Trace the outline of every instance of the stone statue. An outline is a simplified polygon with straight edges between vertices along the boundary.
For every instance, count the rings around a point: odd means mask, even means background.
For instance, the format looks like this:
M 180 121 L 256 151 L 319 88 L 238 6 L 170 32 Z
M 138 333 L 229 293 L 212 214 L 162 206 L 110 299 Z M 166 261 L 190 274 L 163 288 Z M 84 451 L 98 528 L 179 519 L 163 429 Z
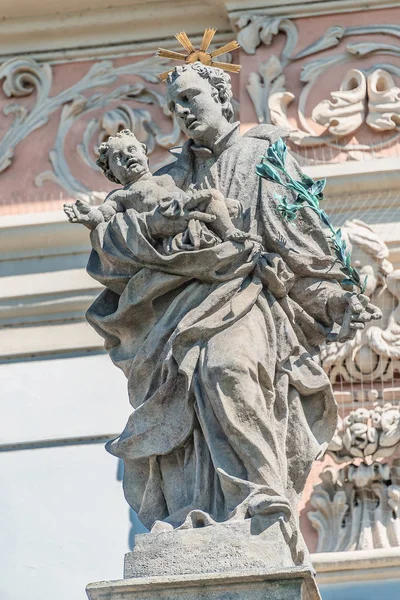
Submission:
M 157 188 L 153 180 L 168 177 L 181 191 L 218 189 L 223 198 L 235 200 L 242 207 L 232 218 L 235 228 L 249 234 L 249 239 L 229 239 L 205 234 L 214 228 L 205 199 L 193 212 L 194 204 L 182 202 L 172 219 L 157 202 L 145 212 L 128 207 L 99 222 L 90 234 L 93 248 L 87 271 L 106 288 L 86 313 L 88 321 L 105 340 L 105 347 L 114 363 L 126 374 L 132 413 L 122 434 L 107 445 L 108 451 L 124 460 L 124 490 L 127 500 L 145 526 L 155 533 L 197 528 L 220 529 L 220 524 L 253 523 L 262 531 L 262 522 L 285 518 L 287 538 L 301 558 L 298 541 L 297 504 L 313 461 L 327 449 L 337 423 L 336 405 L 327 375 L 314 359 L 320 345 L 338 324 L 346 323 L 342 336 L 350 338 L 380 313 L 362 296 L 344 291 L 339 283 L 343 277 L 316 214 L 304 207 L 294 227 L 277 212 L 275 195 L 280 185 L 262 180 L 254 169 L 269 145 L 288 133 L 274 126 L 260 125 L 240 136 L 238 123 L 234 123 L 230 79 L 222 70 L 196 62 L 174 69 L 167 78 L 167 102 L 189 139 L 176 154 L 177 160 L 141 183 L 132 184 L 147 197 Z M 203 237 L 185 236 L 185 244 L 164 244 L 186 228 L 191 221 L 202 223 Z M 286 162 L 291 173 L 300 179 L 302 173 L 290 154 Z

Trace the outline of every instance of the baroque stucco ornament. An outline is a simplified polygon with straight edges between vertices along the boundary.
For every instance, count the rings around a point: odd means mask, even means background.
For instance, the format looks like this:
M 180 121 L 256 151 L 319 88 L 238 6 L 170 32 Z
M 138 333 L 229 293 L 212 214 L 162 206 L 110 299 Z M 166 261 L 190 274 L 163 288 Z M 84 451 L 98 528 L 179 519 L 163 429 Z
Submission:
M 329 28 L 319 40 L 299 52 L 293 53 L 298 39 L 297 26 L 288 19 L 270 17 L 261 13 L 233 17 L 233 24 L 238 30 L 238 40 L 245 51 L 253 55 L 260 44 L 270 45 L 277 34 L 283 32 L 286 36 L 286 43 L 280 55 L 271 55 L 267 61 L 260 64 L 259 71 L 250 74 L 247 88 L 260 124 L 270 122 L 290 130 L 290 139 L 294 146 L 300 149 L 329 146 L 339 151 L 348 152 L 352 158 L 359 159 L 363 152 L 377 151 L 392 144 L 399 139 L 400 105 L 399 88 L 394 80 L 400 76 L 399 67 L 389 62 L 383 62 L 371 69 L 355 69 L 346 75 L 339 91 L 332 91 L 332 100 L 325 100 L 313 109 L 312 118 L 327 128 L 323 134 L 315 131 L 306 115 L 306 109 L 310 92 L 327 69 L 337 68 L 349 61 L 381 55 L 400 56 L 399 46 L 371 40 L 372 35 L 383 35 L 400 38 L 400 27 L 396 25 L 345 27 L 337 26 Z M 300 79 L 304 85 L 296 104 L 297 127 L 288 119 L 288 109 L 296 99 L 293 93 L 287 89 L 285 69 L 288 65 L 344 44 L 344 51 L 313 59 L 303 63 Z M 369 144 L 348 141 L 345 136 L 351 136 L 365 122 L 377 133 L 395 132 Z M 345 43 L 345 39 L 350 36 L 368 36 L 369 41 Z
M 346 75 L 338 91 L 331 93 L 332 100 L 324 100 L 315 107 L 312 112 L 312 119 L 317 123 L 327 128 L 329 132 L 339 137 L 353 134 L 364 122 L 375 131 L 387 131 L 396 129 L 400 122 L 400 88 L 396 87 L 392 76 L 386 71 L 382 69 L 376 69 L 366 78 L 363 72 L 357 69 L 352 69 Z
M 315 510 L 309 512 L 308 517 L 318 533 L 317 552 L 334 552 L 354 550 L 368 550 L 400 546 L 400 459 L 395 459 L 391 465 L 374 462 L 370 464 L 363 463 L 359 465 L 351 464 L 337 471 L 334 467 L 326 467 L 320 476 L 321 483 L 315 486 L 310 499 L 311 505 Z
M 102 117 L 90 120 L 87 125 L 78 152 L 89 167 L 97 170 L 92 154 L 93 136 L 97 143 L 108 134 L 114 134 L 120 127 L 129 127 L 135 132 L 141 141 L 147 143 L 150 155 L 156 147 L 169 148 L 179 142 L 180 132 L 178 124 L 166 106 L 163 96 L 145 83 L 139 82 L 119 86 L 115 88 L 110 87 L 123 75 L 132 75 L 140 77 L 144 82 L 158 83 L 157 74 L 165 64 L 165 60 L 157 59 L 146 59 L 115 68 L 112 61 L 103 61 L 95 63 L 81 80 L 52 97 L 53 71 L 49 64 L 41 64 L 30 58 L 16 58 L 5 62 L 0 68 L 0 79 L 4 78 L 3 91 L 8 98 L 36 95 L 33 106 L 29 109 L 17 103 L 7 104 L 3 113 L 15 115 L 13 121 L 0 143 L 0 173 L 11 166 L 15 148 L 32 132 L 45 125 L 56 111 L 62 108 L 54 146 L 49 155 L 52 170 L 39 174 L 35 181 L 39 187 L 47 180 L 54 181 L 71 195 L 81 194 L 89 199 L 91 192 L 87 186 L 73 175 L 69 166 L 64 146 L 66 137 L 77 120 L 97 110 L 106 110 Z M 148 111 L 131 106 L 132 102 L 157 105 L 171 121 L 171 129 L 166 133 L 156 124 Z M 107 91 L 86 96 L 85 93 L 91 89 L 100 86 L 112 88 Z
M 375 460 L 390 457 L 396 450 L 400 441 L 400 408 L 388 403 L 383 406 L 377 405 L 372 410 L 362 407 L 358 408 L 350 412 L 346 417 L 338 419 L 338 426 L 326 452 L 338 463 L 350 461 L 358 458 Z

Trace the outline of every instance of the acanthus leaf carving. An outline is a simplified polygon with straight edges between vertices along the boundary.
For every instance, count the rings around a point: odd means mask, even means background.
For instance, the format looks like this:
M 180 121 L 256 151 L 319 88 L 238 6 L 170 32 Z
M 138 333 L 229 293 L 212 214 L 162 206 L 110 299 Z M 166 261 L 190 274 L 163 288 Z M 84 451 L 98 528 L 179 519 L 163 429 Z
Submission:
M 138 139 L 147 145 L 149 156 L 154 151 L 157 145 L 163 148 L 168 148 L 177 144 L 181 134 L 179 126 L 175 119 L 167 110 L 163 96 L 139 83 L 131 86 L 125 85 L 112 90 L 107 94 L 96 94 L 87 99 L 86 103 L 80 104 L 81 108 L 79 112 L 65 107 L 66 111 L 61 114 L 55 145 L 50 154 L 50 161 L 54 170 L 42 173 L 34 180 L 39 187 L 44 181 L 49 180 L 56 182 L 72 195 L 79 194 L 89 202 L 92 198 L 92 192 L 72 175 L 65 157 L 64 146 L 66 137 L 77 118 L 99 108 L 105 108 L 116 100 L 135 101 L 142 103 L 159 105 L 172 121 L 172 130 L 168 133 L 163 131 L 154 121 L 147 110 L 133 108 L 126 104 L 122 104 L 106 112 L 100 120 L 96 119 L 89 121 L 85 129 L 82 143 L 78 145 L 78 152 L 88 165 L 97 171 L 98 167 L 91 156 L 90 139 L 97 134 L 96 144 L 92 150 L 95 156 L 99 144 L 120 129 L 127 128 L 133 131 L 137 135 Z M 163 162 L 154 166 L 156 168 L 162 166 Z
M 298 33 L 297 28 L 293 22 L 286 18 L 272 17 L 267 15 L 247 13 L 233 19 L 233 25 L 238 31 L 237 38 L 238 42 L 246 53 L 251 54 L 255 54 L 257 47 L 261 44 L 270 45 L 274 37 L 280 32 L 286 33 L 286 42 L 283 50 L 281 59 L 283 64 L 287 64 L 293 52 L 298 40 Z
M 342 26 L 334 26 L 329 28 L 321 38 L 298 53 L 292 58 L 295 60 L 300 59 L 327 49 L 335 47 L 339 44 L 341 40 L 344 36 L 346 32 L 346 28 Z
M 247 90 L 253 102 L 259 122 L 268 122 L 270 118 L 271 105 L 268 102 L 268 98 L 284 91 L 285 79 L 281 62 L 278 57 L 272 55 L 268 60 L 260 65 L 259 73 L 252 73 L 249 78 Z
M 400 47 L 389 44 L 370 42 L 354 42 L 346 45 L 346 49 L 348 53 L 359 58 L 362 58 L 375 53 L 387 54 L 396 56 L 400 56 Z
M 36 98 L 35 105 L 30 111 L 24 106 L 12 103 L 5 106 L 2 112 L 6 115 L 14 114 L 14 120 L 0 142 L 0 173 L 10 166 L 13 159 L 15 146 L 27 135 L 47 122 L 46 110 L 42 111 L 42 106 L 49 94 L 52 83 L 52 76 L 51 67 L 47 64 L 41 65 L 31 58 L 18 58 L 7 61 L 0 67 L 0 80 L 4 79 L 2 88 L 5 95 L 10 98 L 28 96 L 36 91 Z
M 399 512 L 400 490 L 400 459 L 395 459 L 391 466 L 375 462 L 371 464 L 361 463 L 360 465 L 350 464 L 337 471 L 332 467 L 326 467 L 320 476 L 321 482 L 315 486 L 309 501 L 315 510 L 309 512 L 308 517 L 318 534 L 317 552 L 333 552 L 396 547 L 400 546 L 400 525 Z

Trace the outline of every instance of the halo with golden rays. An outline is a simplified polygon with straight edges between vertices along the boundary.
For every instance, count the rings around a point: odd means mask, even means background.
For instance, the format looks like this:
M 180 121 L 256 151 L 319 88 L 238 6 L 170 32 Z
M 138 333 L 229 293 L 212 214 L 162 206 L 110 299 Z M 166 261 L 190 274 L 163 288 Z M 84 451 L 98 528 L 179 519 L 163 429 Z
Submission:
M 236 40 L 230 42 L 211 52 L 207 52 L 211 42 L 217 30 L 208 28 L 204 32 L 202 41 L 199 49 L 195 49 L 192 43 L 185 32 L 177 33 L 175 36 L 187 53 L 176 52 L 160 48 L 157 50 L 157 56 L 180 61 L 190 64 L 198 61 L 205 65 L 219 68 L 234 73 L 238 73 L 242 65 L 214 61 L 213 59 L 223 54 L 234 50 L 241 47 Z M 169 73 L 173 72 L 173 68 L 158 75 L 159 81 L 165 81 Z

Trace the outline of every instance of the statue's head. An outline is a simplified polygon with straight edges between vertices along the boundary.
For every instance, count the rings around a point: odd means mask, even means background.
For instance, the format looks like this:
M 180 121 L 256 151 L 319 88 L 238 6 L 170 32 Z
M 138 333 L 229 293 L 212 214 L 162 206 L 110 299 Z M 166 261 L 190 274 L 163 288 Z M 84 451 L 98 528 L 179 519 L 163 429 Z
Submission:
M 222 120 L 232 123 L 234 112 L 231 101 L 232 95 L 230 77 L 223 71 L 217 68 L 206 66 L 199 62 L 177 67 L 167 76 L 167 103 L 170 110 L 177 118 L 183 132 L 193 139 L 201 142 L 210 130 L 218 131 Z
M 101 168 L 108 179 L 114 183 L 125 185 L 136 181 L 149 171 L 145 144 L 142 144 L 130 130 L 124 129 L 109 138 L 99 146 L 99 157 L 96 164 Z

